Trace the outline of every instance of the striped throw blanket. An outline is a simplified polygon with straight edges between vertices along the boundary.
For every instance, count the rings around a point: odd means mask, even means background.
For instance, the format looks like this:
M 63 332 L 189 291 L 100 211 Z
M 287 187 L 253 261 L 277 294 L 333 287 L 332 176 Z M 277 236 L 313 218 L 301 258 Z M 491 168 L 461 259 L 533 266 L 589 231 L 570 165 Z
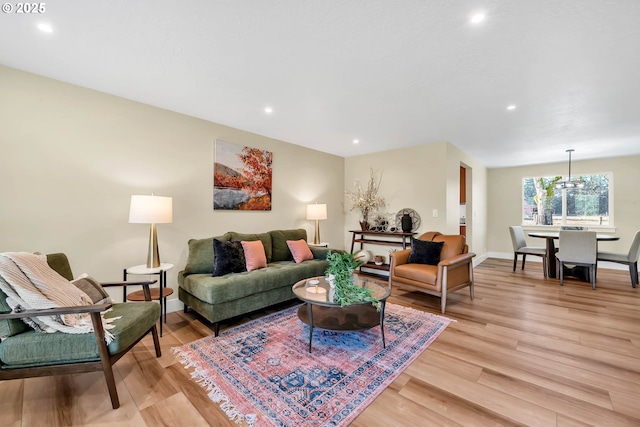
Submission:
M 87 294 L 83 292 L 51 268 L 46 261 L 46 256 L 19 252 L 0 253 L 0 288 L 7 296 L 7 304 L 13 309 L 19 306 L 24 309 L 31 310 L 88 305 L 92 305 L 92 301 Z M 46 333 L 60 332 L 76 334 L 93 333 L 93 326 L 89 313 L 82 314 L 70 314 L 55 316 L 44 316 L 32 317 L 23 319 L 28 325 L 38 331 Z M 116 318 L 105 319 L 103 316 L 103 324 L 107 344 L 112 341 L 114 335 L 107 330 L 115 327 L 109 323 Z

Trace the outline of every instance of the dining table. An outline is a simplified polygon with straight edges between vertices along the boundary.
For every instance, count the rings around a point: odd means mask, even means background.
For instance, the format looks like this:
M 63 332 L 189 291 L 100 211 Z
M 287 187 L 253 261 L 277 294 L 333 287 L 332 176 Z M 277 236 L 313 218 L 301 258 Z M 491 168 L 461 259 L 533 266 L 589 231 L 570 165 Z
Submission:
M 559 239 L 559 232 L 529 232 L 527 236 L 538 238 L 542 238 L 546 239 L 546 254 L 548 262 L 547 263 L 547 277 L 552 278 L 556 278 L 557 276 L 555 257 L 556 248 L 555 247 L 555 240 Z M 620 239 L 619 236 L 597 233 L 596 236 L 597 241 L 616 241 Z

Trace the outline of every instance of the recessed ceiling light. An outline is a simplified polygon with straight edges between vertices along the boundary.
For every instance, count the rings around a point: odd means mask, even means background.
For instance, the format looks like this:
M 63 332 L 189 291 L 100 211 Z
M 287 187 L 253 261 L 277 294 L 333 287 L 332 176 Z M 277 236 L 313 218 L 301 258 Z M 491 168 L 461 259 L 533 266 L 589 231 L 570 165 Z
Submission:
M 264 110 L 265 113 L 270 114 L 274 111 L 273 110 L 271 107 L 265 107 Z
M 477 13 L 471 17 L 470 22 L 473 24 L 477 24 L 481 22 L 485 19 L 485 14 L 483 13 Z
M 52 29 L 51 25 L 44 23 L 39 23 L 37 26 L 38 29 L 44 32 L 51 33 L 53 32 L 53 27 Z
M 358 144 L 359 142 L 359 140 L 358 139 L 354 139 L 353 142 L 353 144 Z
M 512 111 L 510 110 L 514 110 L 516 109 L 516 105 L 509 105 L 507 108 L 507 110 Z

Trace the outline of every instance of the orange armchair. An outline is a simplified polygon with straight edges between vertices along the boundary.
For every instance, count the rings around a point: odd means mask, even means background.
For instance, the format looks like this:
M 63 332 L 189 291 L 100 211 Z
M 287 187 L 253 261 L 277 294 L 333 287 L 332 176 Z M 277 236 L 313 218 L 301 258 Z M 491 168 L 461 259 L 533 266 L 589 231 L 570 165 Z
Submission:
M 470 287 L 470 298 L 474 298 L 473 269 L 472 259 L 476 254 L 468 252 L 468 246 L 465 241 L 465 237 L 461 235 L 443 235 L 438 232 L 428 232 L 418 237 L 419 240 L 439 242 L 444 242 L 440 255 L 440 262 L 436 265 L 408 263 L 411 249 L 391 253 L 389 286 L 397 285 L 411 290 L 418 291 L 441 297 L 441 312 L 445 313 L 447 293 L 466 287 Z

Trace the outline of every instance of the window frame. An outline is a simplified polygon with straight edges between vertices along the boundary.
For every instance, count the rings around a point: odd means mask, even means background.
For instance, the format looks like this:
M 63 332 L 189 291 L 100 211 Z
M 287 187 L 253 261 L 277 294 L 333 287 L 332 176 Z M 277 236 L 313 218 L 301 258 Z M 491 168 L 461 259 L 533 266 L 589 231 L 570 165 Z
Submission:
M 548 178 L 553 178 L 559 175 L 530 175 L 528 176 L 523 176 L 521 180 L 521 195 L 520 218 L 521 225 L 528 229 L 540 229 L 549 230 L 560 229 L 561 226 L 574 225 L 577 224 L 567 224 L 567 201 L 566 192 L 574 190 L 561 189 L 562 208 L 561 221 L 559 225 L 549 225 L 525 223 L 525 205 L 526 201 L 525 194 L 525 179 Z M 604 225 L 596 224 L 589 224 L 586 228 L 591 229 L 605 231 L 615 231 L 614 212 L 615 200 L 614 198 L 615 190 L 614 174 L 609 170 L 604 172 L 595 172 L 575 174 L 572 178 L 573 182 L 580 177 L 598 175 L 608 175 L 608 201 L 609 219 L 608 224 Z M 565 181 L 569 179 L 563 174 L 561 180 Z

